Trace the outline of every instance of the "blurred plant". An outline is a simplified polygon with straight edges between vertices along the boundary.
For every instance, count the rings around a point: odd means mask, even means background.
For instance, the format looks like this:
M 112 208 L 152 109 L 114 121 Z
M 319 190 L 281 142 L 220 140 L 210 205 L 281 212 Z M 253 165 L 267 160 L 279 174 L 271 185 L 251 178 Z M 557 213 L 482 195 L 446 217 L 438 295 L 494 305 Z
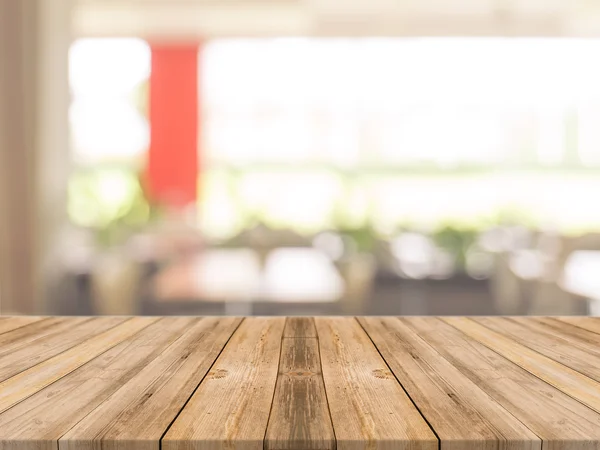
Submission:
M 454 258 L 455 266 L 459 270 L 464 271 L 467 263 L 467 256 L 469 251 L 476 241 L 479 234 L 478 230 L 471 228 L 466 228 L 448 224 L 432 232 L 431 237 L 434 243 L 440 248 L 448 252 Z
M 373 226 L 366 221 L 363 225 L 351 226 L 343 225 L 336 227 L 335 231 L 341 235 L 347 242 L 351 242 L 354 248 L 349 250 L 353 250 L 359 253 L 369 253 L 373 252 L 379 240 L 379 235 Z
M 530 212 L 522 208 L 505 206 L 497 211 L 496 215 L 491 220 L 490 226 L 494 225 L 505 226 L 524 226 L 528 228 L 535 228 L 539 227 L 539 222 L 535 216 Z
M 73 174 L 69 182 L 68 210 L 70 218 L 74 224 L 93 230 L 98 244 L 105 247 L 114 245 L 133 231 L 141 228 L 156 220 L 161 214 L 159 207 L 148 200 L 141 183 L 140 176 L 130 169 L 110 167 L 111 168 L 83 169 Z

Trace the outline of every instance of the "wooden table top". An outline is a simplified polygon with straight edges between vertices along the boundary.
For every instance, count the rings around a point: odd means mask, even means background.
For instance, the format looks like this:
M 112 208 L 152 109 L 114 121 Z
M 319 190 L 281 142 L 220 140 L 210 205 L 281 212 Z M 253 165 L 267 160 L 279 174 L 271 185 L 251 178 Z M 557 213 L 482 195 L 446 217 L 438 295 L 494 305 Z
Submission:
M 385 317 L 261 318 L 211 317 L 9 317 L 0 319 L 0 450 L 160 450 L 225 449 L 229 450 L 446 449 L 600 449 L 600 319 L 576 317 L 545 318 Z

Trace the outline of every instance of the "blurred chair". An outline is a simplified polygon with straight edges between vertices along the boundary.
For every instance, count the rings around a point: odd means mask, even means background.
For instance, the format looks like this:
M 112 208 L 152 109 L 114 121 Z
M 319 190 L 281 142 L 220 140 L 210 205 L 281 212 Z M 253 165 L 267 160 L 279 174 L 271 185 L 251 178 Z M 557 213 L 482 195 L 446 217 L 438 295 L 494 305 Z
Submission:
M 545 253 L 552 257 L 544 261 L 543 271 L 538 278 L 532 293 L 531 303 L 528 313 L 532 315 L 577 315 L 590 313 L 590 303 L 597 299 L 600 300 L 600 291 L 596 289 L 587 289 L 581 283 L 581 279 L 586 277 L 585 273 L 591 265 L 586 261 L 591 261 L 593 269 L 595 255 L 596 261 L 600 260 L 600 233 L 589 233 L 584 235 L 574 237 L 562 236 L 551 250 Z M 581 252 L 585 252 L 592 257 L 585 260 L 578 259 L 582 264 L 573 263 L 573 258 Z

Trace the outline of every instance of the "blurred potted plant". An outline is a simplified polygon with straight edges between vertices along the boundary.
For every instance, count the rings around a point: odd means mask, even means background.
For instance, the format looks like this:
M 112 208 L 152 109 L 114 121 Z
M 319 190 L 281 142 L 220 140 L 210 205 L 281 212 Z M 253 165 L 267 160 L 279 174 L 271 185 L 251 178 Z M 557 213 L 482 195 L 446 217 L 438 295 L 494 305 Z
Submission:
M 450 225 L 446 225 L 432 232 L 431 237 L 436 246 L 450 254 L 454 261 L 454 268 L 460 273 L 466 273 L 467 258 L 469 250 L 477 240 L 478 233 L 476 230 L 467 228 Z

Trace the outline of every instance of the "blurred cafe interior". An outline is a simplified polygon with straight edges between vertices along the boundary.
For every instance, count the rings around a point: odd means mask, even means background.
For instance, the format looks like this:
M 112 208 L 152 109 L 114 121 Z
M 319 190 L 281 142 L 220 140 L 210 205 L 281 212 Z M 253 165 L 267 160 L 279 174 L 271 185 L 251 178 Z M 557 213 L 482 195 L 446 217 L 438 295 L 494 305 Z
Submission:
M 139 315 L 351 315 L 600 315 L 600 3 L 585 0 L 225 0 L 0 0 L 0 314 Z

